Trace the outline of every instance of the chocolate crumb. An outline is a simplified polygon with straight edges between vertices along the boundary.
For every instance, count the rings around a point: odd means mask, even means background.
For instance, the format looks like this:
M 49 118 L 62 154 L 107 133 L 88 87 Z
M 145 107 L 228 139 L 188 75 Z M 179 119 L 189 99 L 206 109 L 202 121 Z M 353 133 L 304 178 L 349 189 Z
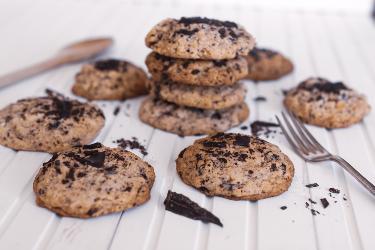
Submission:
M 329 203 L 327 199 L 325 198 L 324 198 L 320 199 L 320 200 L 324 209 L 328 207 L 329 205 Z
M 311 198 L 307 199 L 313 204 L 316 204 L 315 200 L 314 202 Z
M 148 153 L 145 146 L 141 144 L 140 143 L 136 137 L 132 137 L 131 140 L 127 140 L 122 138 L 114 141 L 113 142 L 118 144 L 119 147 L 125 150 L 129 148 L 132 149 L 138 149 L 144 157 L 145 156 L 148 154 Z
M 281 206 L 280 209 L 282 210 L 286 210 L 287 208 L 287 206 Z
M 329 192 L 337 194 L 341 193 L 340 192 L 340 190 L 339 189 L 331 188 L 333 187 L 329 188 Z
M 314 209 L 310 209 L 311 212 L 313 216 L 317 216 L 315 215 L 320 214 L 320 212 Z
M 305 185 L 305 187 L 310 188 L 317 187 L 320 185 L 316 183 L 312 183 L 310 184 Z
M 247 130 L 248 128 L 248 126 L 241 126 L 240 129 L 243 130 Z
M 266 97 L 262 96 L 257 96 L 259 97 L 256 97 L 255 96 L 254 101 L 258 102 L 262 102 L 267 100 Z
M 114 109 L 113 114 L 113 115 L 117 116 L 120 111 L 120 106 L 118 106 Z

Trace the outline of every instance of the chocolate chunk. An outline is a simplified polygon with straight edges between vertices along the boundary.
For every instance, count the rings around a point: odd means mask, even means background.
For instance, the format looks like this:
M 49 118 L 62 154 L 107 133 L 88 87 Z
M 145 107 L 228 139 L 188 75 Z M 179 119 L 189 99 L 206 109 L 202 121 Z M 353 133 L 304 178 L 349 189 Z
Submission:
M 234 145 L 242 146 L 244 147 L 248 147 L 250 143 L 250 136 L 244 135 L 236 135 L 235 138 Z
M 114 59 L 107 59 L 109 60 L 104 60 L 98 61 L 94 63 L 94 66 L 97 70 L 106 71 L 112 70 L 119 71 L 119 70 L 124 71 L 126 70 L 126 62 Z
M 95 143 L 87 145 L 82 146 L 83 149 L 95 149 L 103 147 L 104 146 L 100 143 L 98 142 L 96 143 Z
M 282 210 L 286 210 L 287 208 L 287 206 L 281 206 L 280 209 Z
M 320 185 L 316 183 L 312 183 L 310 184 L 305 185 L 305 187 L 310 188 L 317 187 Z
M 204 141 L 203 144 L 204 147 L 215 148 L 222 148 L 226 147 L 226 142 L 222 142 L 218 141 L 220 142 L 212 141 Z
M 340 192 L 340 190 L 339 189 L 331 188 L 333 187 L 329 188 L 329 192 L 337 194 L 341 193 Z
M 309 91 L 317 90 L 322 92 L 329 93 L 333 93 L 338 94 L 343 90 L 350 90 L 348 87 L 341 82 L 331 82 L 325 79 L 321 78 L 316 78 L 317 80 L 317 82 L 313 84 L 307 84 L 307 80 L 299 84 L 298 88 L 301 89 Z
M 258 102 L 262 102 L 267 100 L 266 97 L 262 96 L 257 96 L 259 97 L 256 97 L 255 96 L 254 101 Z
M 325 198 L 324 198 L 320 199 L 320 200 L 324 209 L 328 207 L 329 205 L 329 203 L 327 199 Z
M 98 210 L 98 208 L 90 208 L 87 213 L 87 215 L 91 216 L 95 214 Z
M 221 21 L 214 19 L 205 18 L 197 17 L 182 17 L 179 21 L 178 19 L 178 23 L 186 25 L 197 24 L 206 24 L 214 26 L 232 28 L 236 28 L 238 27 L 236 23 L 228 21 Z
M 120 110 L 120 106 L 118 106 L 114 109 L 113 113 L 116 117 L 117 116 Z
M 196 28 L 192 30 L 182 29 L 176 31 L 175 34 L 180 34 L 184 35 L 191 36 L 200 30 L 197 28 Z
M 217 225 L 223 227 L 223 225 L 218 217 L 217 217 L 210 212 L 205 209 L 201 207 L 196 203 L 185 196 L 181 194 L 176 193 L 169 190 L 166 198 L 164 203 L 166 210 L 170 211 L 176 214 L 184 216 L 188 218 L 196 220 L 200 220 L 205 223 L 212 223 Z
M 212 61 L 214 65 L 214 66 L 219 67 L 221 67 L 226 66 L 227 62 L 227 60 L 214 60 Z
M 268 134 L 275 132 L 275 131 L 270 128 L 278 128 L 279 126 L 279 124 L 269 122 L 261 121 L 255 121 L 250 125 L 251 127 L 252 134 L 256 136 L 263 135 L 267 137 L 270 135 Z
M 255 47 L 249 52 L 249 56 L 253 57 L 255 61 L 259 61 L 261 59 L 260 54 L 262 54 L 266 55 L 267 58 L 270 59 L 276 55 L 277 55 L 277 52 L 274 51 L 269 49 L 263 49 Z
M 191 71 L 192 72 L 190 73 L 194 75 L 199 74 L 200 70 L 196 69 L 195 69 Z

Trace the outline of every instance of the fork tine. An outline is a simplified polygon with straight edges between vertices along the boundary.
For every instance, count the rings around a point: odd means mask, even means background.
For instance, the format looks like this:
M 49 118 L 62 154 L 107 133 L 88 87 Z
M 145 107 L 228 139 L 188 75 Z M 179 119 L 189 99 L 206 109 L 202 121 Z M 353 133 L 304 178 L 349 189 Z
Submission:
M 304 125 L 295 115 L 291 113 L 290 115 L 292 118 L 293 121 L 294 119 L 299 126 L 304 132 L 305 134 L 315 146 L 317 148 L 322 152 L 328 152 L 313 136 Z
M 281 112 L 282 116 L 290 132 L 290 133 L 298 145 L 301 150 L 304 154 L 308 154 L 308 150 L 305 146 L 300 137 L 296 133 L 294 128 L 289 121 L 289 120 L 286 116 L 284 112 Z
M 278 116 L 277 115 L 275 116 L 278 123 L 279 124 L 282 131 L 286 138 L 289 143 L 300 156 L 304 158 L 302 150 L 298 147 L 290 136 L 286 129 L 283 125 Z
M 294 126 L 298 131 L 301 138 L 306 148 L 312 151 L 317 152 L 315 151 L 320 151 L 319 147 L 310 140 L 309 137 L 307 137 L 304 131 L 301 127 L 301 123 L 298 122 L 296 117 L 287 109 L 286 110 L 286 111 L 290 118 Z

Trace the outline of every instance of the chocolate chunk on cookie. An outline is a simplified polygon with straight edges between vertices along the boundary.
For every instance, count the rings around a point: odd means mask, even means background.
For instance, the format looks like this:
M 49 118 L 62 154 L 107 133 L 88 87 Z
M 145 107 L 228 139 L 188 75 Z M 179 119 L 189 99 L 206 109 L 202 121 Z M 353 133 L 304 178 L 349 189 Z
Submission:
M 244 101 L 246 94 L 246 89 L 243 83 L 239 83 L 229 86 L 217 86 L 213 87 L 207 86 L 198 86 L 176 83 L 169 81 L 165 81 L 161 82 L 152 82 L 151 94 L 166 101 L 180 105 L 189 107 L 205 109 L 225 109 L 240 104 Z
M 123 211 L 142 204 L 149 200 L 151 190 L 155 177 L 153 168 L 133 153 L 116 148 L 109 148 L 104 146 L 99 143 L 77 147 L 71 150 L 55 154 L 49 161 L 43 164 L 34 181 L 33 187 L 36 197 L 36 201 L 39 206 L 44 207 L 62 216 L 85 218 L 95 217 L 111 213 Z
M 224 60 L 198 60 L 180 59 L 163 56 L 152 51 L 146 58 L 146 64 L 150 73 L 151 73 L 153 80 L 159 81 L 166 80 L 170 80 L 176 82 L 194 85 L 214 86 L 223 85 L 233 85 L 239 80 L 246 77 L 248 73 L 248 68 L 246 59 L 242 57 L 238 57 L 234 59 Z
M 147 81 L 148 81 L 146 73 L 140 68 L 124 60 L 109 59 L 107 60 L 102 60 L 94 63 L 83 65 L 82 69 L 76 76 L 75 83 L 72 88 L 72 92 L 77 95 L 92 100 L 122 100 L 142 95 L 147 94 Z
M 146 37 L 146 45 L 154 51 L 162 55 L 176 58 L 193 59 L 206 59 L 213 60 L 232 59 L 239 55 L 247 55 L 250 50 L 254 47 L 255 41 L 253 37 L 242 27 L 233 22 L 197 17 L 183 17 L 178 20 L 169 18 L 162 21 L 152 28 Z
M 248 74 L 246 78 L 256 81 L 277 80 L 283 76 L 288 74 L 293 71 L 293 65 L 291 61 L 280 53 L 269 49 L 259 48 L 255 48 L 249 52 L 245 57 L 248 63 Z
M 202 134 L 210 134 L 225 131 L 241 123 L 246 120 L 249 114 L 249 110 L 245 102 L 224 110 L 206 110 L 181 106 L 150 97 L 145 99 L 140 108 L 139 112 L 139 116 L 142 121 L 154 127 L 183 136 Z
M 237 200 L 257 200 L 275 196 L 287 191 L 292 181 L 294 173 L 294 168 L 293 164 L 290 160 L 277 146 L 253 136 L 231 133 L 220 133 L 202 139 L 196 140 L 193 145 L 189 146 L 180 153 L 176 161 L 176 166 L 177 172 L 184 183 L 195 188 L 209 196 L 219 196 L 230 199 Z
M 297 87 L 296 87 L 288 91 L 283 102 L 286 108 L 303 121 L 309 124 L 327 128 L 339 128 L 348 127 L 359 122 L 370 112 L 371 108 L 367 102 L 366 98 L 347 86 L 341 82 L 331 82 L 322 78 L 310 78 L 300 83 Z
M 69 149 L 74 146 L 90 143 L 97 135 L 104 125 L 105 118 L 102 112 L 96 105 L 68 99 L 55 93 L 49 92 L 49 95 L 44 97 L 22 99 L 15 103 L 11 104 L 0 110 L 0 144 L 18 150 L 56 152 Z

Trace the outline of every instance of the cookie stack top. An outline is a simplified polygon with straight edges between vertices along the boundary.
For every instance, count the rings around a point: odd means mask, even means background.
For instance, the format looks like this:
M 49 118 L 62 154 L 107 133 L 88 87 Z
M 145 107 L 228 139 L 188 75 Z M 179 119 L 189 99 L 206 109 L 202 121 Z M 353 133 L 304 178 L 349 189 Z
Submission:
M 151 98 L 141 106 L 140 116 L 142 120 L 156 127 L 183 135 L 212 133 L 226 130 L 244 121 L 248 116 L 248 107 L 244 102 L 246 90 L 243 84 L 237 81 L 245 78 L 248 72 L 247 61 L 242 57 L 248 54 L 254 48 L 255 40 L 244 28 L 233 22 L 198 17 L 182 18 L 180 19 L 165 19 L 152 28 L 145 38 L 146 45 L 153 50 L 146 58 L 146 64 L 152 76 L 151 93 Z M 162 113 L 162 116 L 153 117 L 148 113 Z M 173 112 L 163 112 L 164 109 L 173 110 Z M 227 112 L 231 114 L 228 118 Z M 189 116 L 189 120 L 184 116 Z

